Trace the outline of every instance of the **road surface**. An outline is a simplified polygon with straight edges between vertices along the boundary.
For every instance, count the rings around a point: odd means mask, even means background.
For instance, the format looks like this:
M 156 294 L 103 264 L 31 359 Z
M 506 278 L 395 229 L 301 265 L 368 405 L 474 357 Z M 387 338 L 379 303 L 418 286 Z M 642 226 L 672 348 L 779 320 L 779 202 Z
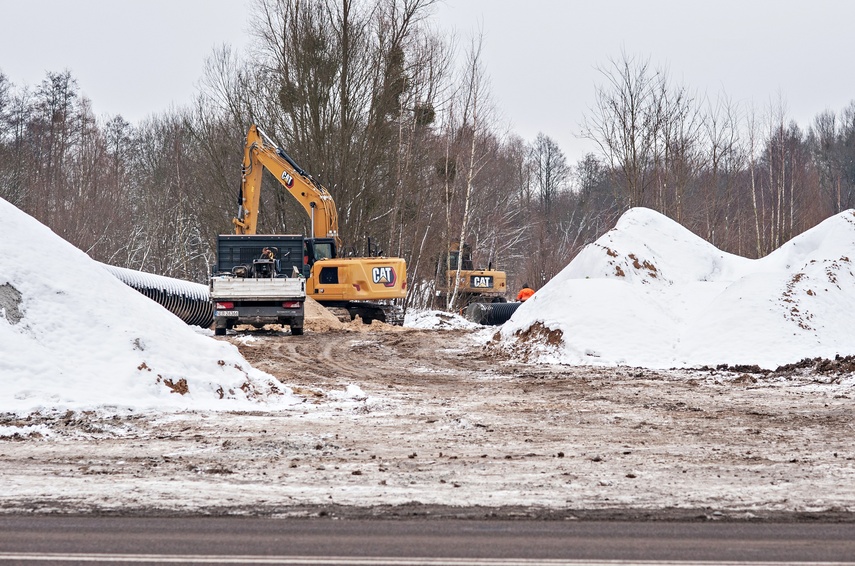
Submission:
M 833 564 L 855 564 L 855 523 L 818 524 L 776 523 L 557 521 L 404 520 L 263 519 L 230 517 L 210 518 L 160 518 L 0 515 L 0 563 L 48 562 L 69 564 L 87 562 L 293 564 L 454 564 L 599 564 L 632 563 Z

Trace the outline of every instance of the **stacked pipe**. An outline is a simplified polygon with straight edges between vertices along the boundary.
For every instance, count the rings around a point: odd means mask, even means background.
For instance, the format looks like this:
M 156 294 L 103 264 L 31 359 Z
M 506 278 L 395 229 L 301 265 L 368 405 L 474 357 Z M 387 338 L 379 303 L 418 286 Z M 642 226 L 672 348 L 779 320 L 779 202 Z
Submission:
M 104 268 L 124 283 L 142 294 L 158 303 L 183 320 L 186 324 L 199 326 L 205 328 L 210 327 L 213 321 L 213 308 L 208 287 L 201 284 L 114 266 L 101 263 Z
M 522 303 L 518 302 L 509 302 L 505 303 L 474 303 L 469 305 L 465 311 L 465 317 L 469 320 L 478 324 L 487 325 L 500 325 L 509 320 Z

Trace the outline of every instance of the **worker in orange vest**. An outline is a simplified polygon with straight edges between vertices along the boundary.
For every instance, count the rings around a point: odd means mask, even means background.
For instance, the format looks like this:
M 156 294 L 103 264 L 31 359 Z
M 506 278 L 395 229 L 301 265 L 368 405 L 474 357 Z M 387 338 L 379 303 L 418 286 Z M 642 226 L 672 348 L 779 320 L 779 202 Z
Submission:
M 519 292 L 517 296 L 517 300 L 524 302 L 532 296 L 536 292 L 527 285 L 529 284 L 524 284 L 522 289 Z

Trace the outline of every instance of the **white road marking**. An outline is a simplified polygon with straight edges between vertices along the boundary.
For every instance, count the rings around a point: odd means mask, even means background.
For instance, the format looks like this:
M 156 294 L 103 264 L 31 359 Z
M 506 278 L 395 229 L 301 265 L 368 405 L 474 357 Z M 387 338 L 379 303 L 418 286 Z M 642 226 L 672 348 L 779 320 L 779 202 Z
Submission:
M 483 566 L 487 565 L 506 566 L 558 565 L 577 566 L 581 565 L 592 566 L 646 565 L 669 566 L 776 566 L 853 566 L 855 562 L 814 562 L 676 561 L 530 559 L 466 558 L 428 558 L 354 557 L 292 556 L 255 556 L 199 555 L 133 554 L 88 553 L 42 553 L 0 552 L 0 562 L 7 561 L 97 562 L 123 562 L 248 564 L 272 564 L 322 566 L 350 565 L 355 566 Z

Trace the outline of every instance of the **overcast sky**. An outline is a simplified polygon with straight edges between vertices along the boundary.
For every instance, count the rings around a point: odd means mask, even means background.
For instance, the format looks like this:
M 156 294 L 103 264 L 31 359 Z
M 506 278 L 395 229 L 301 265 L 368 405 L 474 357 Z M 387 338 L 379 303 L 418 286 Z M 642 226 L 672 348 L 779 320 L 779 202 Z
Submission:
M 484 62 L 491 81 L 493 98 L 508 126 L 529 141 L 540 131 L 557 140 L 573 164 L 593 146 L 576 138 L 582 117 L 593 104 L 595 85 L 603 81 L 597 70 L 622 53 L 649 59 L 654 66 L 667 67 L 673 80 L 712 98 L 724 91 L 734 101 L 763 108 L 782 97 L 791 117 L 805 128 L 824 108 L 839 111 L 855 99 L 855 32 L 855 0 L 730 0 L 711 2 L 684 0 L 446 0 L 436 9 L 435 22 L 441 30 L 455 31 L 462 41 L 480 29 L 484 31 Z M 48 71 L 70 70 L 99 116 L 120 114 L 132 122 L 191 101 L 206 58 L 216 46 L 226 43 L 240 48 L 248 44 L 248 0 L 0 0 L 0 69 L 15 85 L 38 85 Z

